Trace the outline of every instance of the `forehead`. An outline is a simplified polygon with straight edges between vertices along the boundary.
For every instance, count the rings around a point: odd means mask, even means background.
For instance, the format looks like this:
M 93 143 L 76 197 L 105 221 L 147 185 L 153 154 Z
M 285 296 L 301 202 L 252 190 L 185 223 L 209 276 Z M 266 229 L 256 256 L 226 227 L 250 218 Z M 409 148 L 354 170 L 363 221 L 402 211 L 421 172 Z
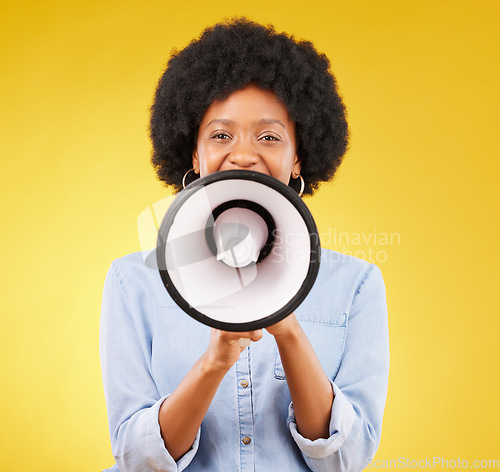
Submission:
M 249 85 L 242 89 L 235 91 L 223 100 L 215 100 L 208 108 L 202 120 L 202 124 L 206 124 L 213 120 L 229 120 L 239 122 L 250 120 L 258 122 L 277 120 L 291 122 L 286 106 L 281 102 L 274 92 L 262 89 L 254 85 Z

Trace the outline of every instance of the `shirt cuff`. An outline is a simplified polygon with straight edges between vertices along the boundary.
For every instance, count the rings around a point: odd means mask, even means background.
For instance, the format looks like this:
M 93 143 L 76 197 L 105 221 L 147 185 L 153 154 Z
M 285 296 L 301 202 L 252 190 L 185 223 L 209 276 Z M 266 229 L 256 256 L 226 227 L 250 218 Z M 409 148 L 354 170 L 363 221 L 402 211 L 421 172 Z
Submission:
M 302 453 L 309 457 L 316 459 L 322 459 L 332 454 L 341 448 L 353 425 L 355 417 L 355 413 L 353 407 L 338 387 L 331 381 L 334 393 L 334 400 L 332 405 L 329 429 L 330 437 L 326 439 L 320 438 L 313 441 L 304 437 L 298 432 L 294 414 L 293 404 L 289 404 L 289 414 L 287 422 L 292 436 Z
M 154 470 L 169 472 L 175 472 L 184 470 L 192 460 L 197 452 L 200 438 L 200 428 L 190 449 L 176 462 L 165 447 L 164 442 L 161 436 L 159 421 L 159 412 L 161 405 L 168 396 L 166 395 L 153 405 L 141 414 L 136 423 L 135 431 L 138 447 L 146 463 Z

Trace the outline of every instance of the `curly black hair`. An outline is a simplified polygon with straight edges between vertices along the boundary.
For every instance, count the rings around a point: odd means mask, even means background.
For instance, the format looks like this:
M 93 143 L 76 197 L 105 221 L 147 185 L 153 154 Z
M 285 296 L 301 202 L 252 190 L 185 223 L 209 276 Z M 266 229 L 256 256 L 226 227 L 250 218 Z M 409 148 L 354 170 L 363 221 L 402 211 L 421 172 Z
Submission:
M 337 89 L 335 78 L 330 70 L 330 62 L 326 56 L 317 52 L 313 44 L 307 41 L 298 41 L 292 36 L 276 32 L 273 26 L 264 26 L 244 18 L 231 19 L 208 28 L 195 40 L 179 52 L 174 50 L 165 71 L 159 81 L 151 110 L 150 135 L 153 147 L 152 161 L 159 179 L 179 192 L 182 187 L 182 177 L 192 166 L 192 155 L 196 145 L 198 129 L 205 111 L 214 100 L 221 100 L 252 82 L 263 89 L 273 91 L 284 104 L 296 126 L 297 154 L 301 163 L 301 173 L 306 183 L 304 194 L 312 195 L 321 182 L 331 180 L 347 149 L 349 134 L 344 105 Z

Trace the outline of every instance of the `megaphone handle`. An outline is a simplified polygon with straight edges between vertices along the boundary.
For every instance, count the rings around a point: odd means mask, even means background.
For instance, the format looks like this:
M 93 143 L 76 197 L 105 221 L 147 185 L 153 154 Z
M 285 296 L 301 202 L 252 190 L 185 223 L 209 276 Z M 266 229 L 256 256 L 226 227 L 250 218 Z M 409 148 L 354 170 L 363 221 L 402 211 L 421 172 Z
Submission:
M 240 338 L 239 341 L 239 345 L 244 348 L 249 347 L 251 344 L 251 339 L 249 338 Z

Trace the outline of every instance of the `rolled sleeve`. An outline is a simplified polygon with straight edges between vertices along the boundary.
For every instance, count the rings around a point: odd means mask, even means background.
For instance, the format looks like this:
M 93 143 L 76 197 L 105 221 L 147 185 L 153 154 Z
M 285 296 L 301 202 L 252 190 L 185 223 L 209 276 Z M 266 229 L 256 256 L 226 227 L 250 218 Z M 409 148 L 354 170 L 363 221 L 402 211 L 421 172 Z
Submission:
M 313 441 L 304 437 L 298 432 L 294 414 L 293 404 L 291 403 L 289 407 L 288 425 L 293 438 L 302 453 L 311 458 L 318 459 L 322 459 L 334 453 L 341 448 L 354 423 L 355 415 L 354 409 L 338 387 L 331 381 L 335 397 L 332 405 L 329 429 L 330 438 L 320 438 Z
M 198 432 L 194 442 L 190 449 L 176 462 L 170 455 L 164 446 L 163 440 L 161 436 L 158 418 L 161 405 L 168 396 L 165 396 L 142 414 L 136 424 L 136 439 L 138 447 L 145 462 L 155 471 L 181 471 L 185 469 L 194 457 L 198 448 L 200 436 L 200 429 Z

